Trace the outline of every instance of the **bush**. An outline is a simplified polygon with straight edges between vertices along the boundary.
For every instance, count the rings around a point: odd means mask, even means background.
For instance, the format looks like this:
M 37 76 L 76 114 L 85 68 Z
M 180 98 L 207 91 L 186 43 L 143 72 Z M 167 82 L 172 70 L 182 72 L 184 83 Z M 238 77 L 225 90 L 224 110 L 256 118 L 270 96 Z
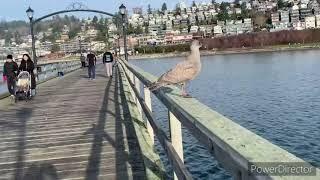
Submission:
M 190 45 L 188 44 L 172 44 L 174 45 L 170 45 L 152 46 L 139 46 L 135 47 L 135 51 L 137 51 L 141 54 L 146 54 L 163 53 L 179 52 L 183 52 L 190 51 Z
M 292 30 L 273 32 L 263 32 L 244 34 L 237 35 L 231 36 L 227 36 L 212 38 L 202 39 L 202 43 L 209 49 L 240 48 L 243 47 L 251 47 L 258 48 L 266 46 L 283 45 L 298 43 L 302 44 L 307 43 L 315 43 L 320 42 L 320 29 L 309 29 L 301 31 Z

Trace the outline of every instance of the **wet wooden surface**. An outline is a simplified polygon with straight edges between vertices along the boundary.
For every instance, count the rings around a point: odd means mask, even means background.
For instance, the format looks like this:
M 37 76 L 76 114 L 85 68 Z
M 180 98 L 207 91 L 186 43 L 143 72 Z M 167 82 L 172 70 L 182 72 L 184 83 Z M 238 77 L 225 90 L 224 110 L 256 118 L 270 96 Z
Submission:
M 39 87 L 37 96 L 29 102 L 21 101 L 15 104 L 8 99 L 0 100 L 0 180 L 9 179 L 23 180 L 68 179 L 77 180 L 83 179 L 87 180 L 110 179 L 145 179 L 145 170 L 142 157 L 133 127 L 129 110 L 130 103 L 126 101 L 123 94 L 125 93 L 117 71 L 111 79 L 106 77 L 102 64 L 97 70 L 97 80 L 88 80 L 86 70 L 80 70 L 60 78 L 55 79 L 43 84 Z

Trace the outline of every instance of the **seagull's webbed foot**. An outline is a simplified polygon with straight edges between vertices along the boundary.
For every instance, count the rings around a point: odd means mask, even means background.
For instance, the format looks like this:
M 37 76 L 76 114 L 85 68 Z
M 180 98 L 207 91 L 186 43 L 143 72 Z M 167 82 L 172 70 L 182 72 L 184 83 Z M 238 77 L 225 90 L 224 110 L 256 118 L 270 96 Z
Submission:
M 185 98 L 192 98 L 192 96 L 187 93 L 186 90 L 186 82 L 182 83 L 181 91 L 182 90 L 181 96 Z
M 192 98 L 192 96 L 186 92 L 182 92 L 181 96 L 185 98 Z

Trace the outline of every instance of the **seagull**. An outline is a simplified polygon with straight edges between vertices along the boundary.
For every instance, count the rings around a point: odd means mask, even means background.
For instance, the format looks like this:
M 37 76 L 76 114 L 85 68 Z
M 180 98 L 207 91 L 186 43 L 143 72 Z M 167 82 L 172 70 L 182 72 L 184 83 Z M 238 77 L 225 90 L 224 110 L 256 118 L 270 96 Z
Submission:
M 157 81 L 151 84 L 149 88 L 152 92 L 164 86 L 169 85 L 181 85 L 182 94 L 180 94 L 184 97 L 191 97 L 186 91 L 186 86 L 188 82 L 196 78 L 196 76 L 200 73 L 201 69 L 200 53 L 199 49 L 202 45 L 201 44 L 198 40 L 194 40 L 191 45 L 190 47 L 191 51 L 190 55 L 183 61 L 179 63 L 173 68 L 168 71 L 162 75 L 160 77 Z

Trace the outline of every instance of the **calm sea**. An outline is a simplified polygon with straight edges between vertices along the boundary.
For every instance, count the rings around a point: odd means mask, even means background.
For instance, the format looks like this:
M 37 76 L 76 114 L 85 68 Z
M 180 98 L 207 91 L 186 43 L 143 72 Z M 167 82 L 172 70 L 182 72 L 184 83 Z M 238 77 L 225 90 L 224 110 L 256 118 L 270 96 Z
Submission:
M 320 167 L 320 51 L 297 51 L 293 52 L 259 53 L 253 54 L 222 55 L 202 57 L 203 68 L 201 73 L 197 79 L 191 82 L 189 90 L 193 96 L 208 106 L 229 118 L 235 122 L 250 130 L 275 144 L 318 167 Z M 188 168 L 196 179 L 216 179 L 220 180 L 231 179 L 230 176 L 186 129 L 183 130 L 183 137 L 185 161 Z M 167 59 L 139 60 L 130 62 L 149 72 L 158 76 L 183 59 L 181 58 L 169 58 Z M 155 98 L 153 98 L 153 108 L 156 118 L 168 133 L 167 109 Z M 158 144 L 157 147 L 165 161 L 165 164 L 169 172 L 170 166 L 162 150 Z

